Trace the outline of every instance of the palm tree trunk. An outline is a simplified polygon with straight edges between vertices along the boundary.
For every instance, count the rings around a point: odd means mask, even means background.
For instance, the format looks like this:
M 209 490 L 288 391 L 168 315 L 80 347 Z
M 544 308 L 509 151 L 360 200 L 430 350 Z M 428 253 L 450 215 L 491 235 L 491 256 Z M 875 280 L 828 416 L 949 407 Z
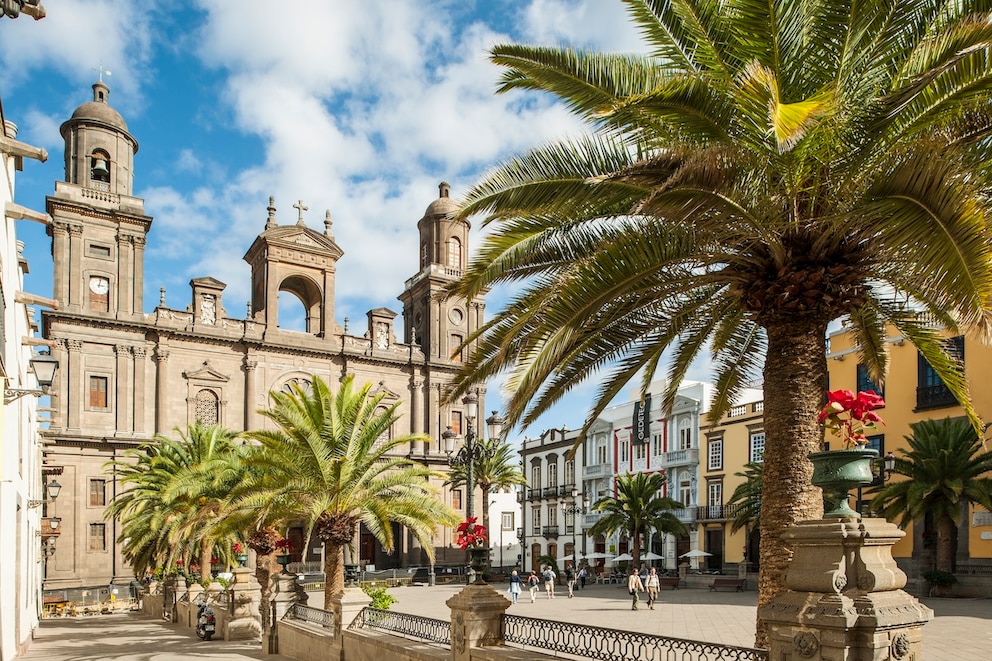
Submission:
M 211 578 L 211 555 L 212 546 L 208 541 L 204 540 L 201 544 L 200 557 L 200 582 L 202 583 L 205 579 L 209 581 Z
M 951 516 L 946 513 L 938 518 L 937 527 L 936 554 L 936 570 L 953 573 L 954 538 L 955 524 Z
M 260 602 L 259 609 L 261 618 L 261 622 L 263 631 L 268 631 L 270 626 L 270 614 L 269 599 L 271 592 L 271 579 L 273 572 L 273 567 L 278 565 L 274 562 L 274 553 L 260 554 L 256 553 L 256 568 L 255 575 L 260 587 Z
M 324 610 L 330 610 L 332 606 L 332 598 L 344 592 L 344 545 L 335 544 L 328 540 L 325 544 L 326 553 L 325 560 L 325 577 Z
M 821 448 L 822 432 L 816 420 L 823 401 L 826 387 L 826 322 L 789 316 L 766 324 L 768 343 L 764 371 L 764 429 L 765 433 L 764 472 L 760 529 L 759 609 L 785 590 L 784 579 L 793 552 L 780 534 L 801 521 L 819 518 L 823 512 L 821 491 L 811 484 L 812 466 L 807 456 Z M 759 618 L 756 633 L 756 646 L 767 647 L 768 633 L 766 624 Z

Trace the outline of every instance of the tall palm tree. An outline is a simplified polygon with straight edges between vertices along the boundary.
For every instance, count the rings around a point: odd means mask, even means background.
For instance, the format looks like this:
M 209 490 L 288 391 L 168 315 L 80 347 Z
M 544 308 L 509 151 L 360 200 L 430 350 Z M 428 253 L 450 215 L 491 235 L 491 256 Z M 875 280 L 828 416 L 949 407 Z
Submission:
M 625 532 L 632 545 L 631 551 L 633 566 L 638 567 L 640 563 L 640 540 L 642 535 L 652 532 L 669 533 L 684 537 L 689 533 L 674 512 L 684 506 L 678 501 L 660 494 L 667 481 L 663 473 L 638 473 L 619 476 L 616 480 L 617 497 L 605 497 L 592 504 L 592 510 L 605 513 L 588 529 L 588 535 L 594 537 L 601 535 L 610 536 L 617 532 Z
M 343 549 L 351 545 L 361 522 L 390 552 L 394 546 L 392 523 L 399 523 L 414 535 L 433 558 L 432 538 L 437 526 L 457 523 L 458 514 L 439 501 L 427 480 L 441 475 L 397 454 L 397 450 L 415 440 L 428 440 L 421 435 L 388 436 L 397 419 L 398 403 L 380 409 L 384 394 L 370 395 L 370 383 L 356 390 L 351 375 L 344 378 L 335 394 L 321 378 L 314 374 L 309 392 L 295 384 L 291 393 L 270 392 L 271 408 L 259 412 L 277 425 L 275 430 L 255 430 L 244 434 L 262 445 L 249 459 L 257 472 L 232 504 L 238 509 L 255 510 L 260 520 L 302 520 L 306 531 L 306 545 L 312 535 L 325 544 L 325 608 L 331 608 L 332 598 L 344 590 Z
M 489 233 L 452 294 L 467 299 L 490 287 L 508 283 L 517 294 L 465 343 L 474 348 L 450 397 L 456 398 L 501 372 L 508 371 L 507 424 L 529 424 L 587 377 L 603 379 L 585 423 L 586 429 L 630 380 L 639 377 L 645 392 L 663 361 L 668 365 L 667 409 L 694 359 L 710 351 L 718 389 L 709 414 L 716 421 L 748 381 L 763 375 L 766 429 L 759 607 L 781 591 L 792 552 L 780 533 L 800 521 L 821 516 L 822 504 L 808 457 L 823 441 L 816 417 L 826 387 L 826 325 L 846 315 L 872 379 L 882 380 L 887 366 L 883 340 L 889 323 L 916 345 L 979 426 L 962 373 L 931 322 L 988 337 L 992 328 L 992 234 L 989 229 L 991 36 L 985 0 L 881 0 L 818 2 L 806 0 L 623 0 L 647 44 L 647 55 L 612 55 L 561 48 L 496 45 L 490 58 L 504 70 L 499 91 L 533 90 L 550 94 L 589 125 L 590 133 L 534 149 L 493 168 L 465 197 L 461 216 L 482 214 Z M 757 642 L 765 644 L 765 624 L 759 620 Z
M 518 467 L 515 450 L 497 438 L 484 440 L 479 442 L 484 451 L 479 453 L 474 460 L 473 469 L 473 482 L 482 492 L 482 523 L 487 531 L 491 531 L 489 512 L 489 497 L 493 490 L 501 490 L 517 485 L 525 486 L 528 481 Z M 467 486 L 468 465 L 457 465 L 452 467 L 446 484 L 456 488 Z
M 992 511 L 992 453 L 986 451 L 983 440 L 966 420 L 948 418 L 943 420 L 926 420 L 911 424 L 912 435 L 906 437 L 908 450 L 898 450 L 903 455 L 896 458 L 893 472 L 908 479 L 891 482 L 870 492 L 877 494 L 872 503 L 872 508 L 881 511 L 888 520 L 898 520 L 902 526 L 912 522 L 921 523 L 927 513 L 932 515 L 936 528 L 936 570 L 953 572 L 955 531 L 961 520 L 963 503 L 978 504 Z

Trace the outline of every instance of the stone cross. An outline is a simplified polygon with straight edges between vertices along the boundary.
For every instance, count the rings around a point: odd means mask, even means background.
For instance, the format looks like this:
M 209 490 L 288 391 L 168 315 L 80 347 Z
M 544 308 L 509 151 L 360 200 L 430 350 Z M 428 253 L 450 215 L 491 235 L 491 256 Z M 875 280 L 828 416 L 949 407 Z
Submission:
M 299 214 L 298 225 L 304 225 L 303 215 L 304 211 L 308 211 L 308 206 L 303 205 L 302 200 L 298 200 L 298 202 L 292 206 L 298 210 Z

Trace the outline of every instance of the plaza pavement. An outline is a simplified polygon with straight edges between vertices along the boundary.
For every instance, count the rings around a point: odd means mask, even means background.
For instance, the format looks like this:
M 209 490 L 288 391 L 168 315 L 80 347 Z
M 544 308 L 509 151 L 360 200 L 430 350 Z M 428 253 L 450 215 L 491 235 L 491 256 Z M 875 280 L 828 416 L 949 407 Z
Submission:
M 541 594 L 533 605 L 525 591 L 519 604 L 510 606 L 508 614 L 617 629 L 749 647 L 753 644 L 757 592 L 712 592 L 702 589 L 664 590 L 655 611 L 648 610 L 642 600 L 639 611 L 631 611 L 629 597 L 621 586 L 597 585 L 576 591 L 574 599 L 568 599 L 565 590 L 559 588 L 553 601 Z M 250 659 L 286 660 L 280 655 L 263 656 L 257 643 L 213 641 L 199 641 L 188 629 L 133 613 L 124 615 L 90 616 L 44 620 L 29 651 L 17 659 L 27 661 L 172 661 L 203 659 L 222 661 L 244 661 Z M 988 658 L 992 643 L 992 599 L 946 599 L 928 598 L 923 601 L 937 613 L 935 619 L 923 628 L 923 661 L 977 661 Z M 391 610 L 445 620 L 451 616 L 445 603 L 464 586 L 445 585 L 432 587 L 419 586 L 390 589 L 390 593 L 399 600 Z M 310 593 L 310 605 L 321 606 L 322 594 Z M 505 584 L 493 587 L 508 597 Z

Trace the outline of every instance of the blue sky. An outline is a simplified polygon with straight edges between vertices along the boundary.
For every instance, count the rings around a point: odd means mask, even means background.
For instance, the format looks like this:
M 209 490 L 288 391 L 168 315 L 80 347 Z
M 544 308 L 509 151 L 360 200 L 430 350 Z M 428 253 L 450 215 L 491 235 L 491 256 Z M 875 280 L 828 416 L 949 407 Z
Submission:
M 494 94 L 500 70 L 486 60 L 491 45 L 507 41 L 619 51 L 636 50 L 642 45 L 619 0 L 298 0 L 289 4 L 250 0 L 48 0 L 46 19 L 36 22 L 27 17 L 0 22 L 0 87 L 6 118 L 19 126 L 18 138 L 49 151 L 48 163 L 29 162 L 17 176 L 17 202 L 40 211 L 63 173 L 63 144 L 57 128 L 78 105 L 90 100 L 98 66 L 109 70 L 110 104 L 122 114 L 141 148 L 135 158 L 135 195 L 145 199 L 145 212 L 154 217 L 146 258 L 145 309 L 150 312 L 164 286 L 169 307 L 185 307 L 189 297 L 188 280 L 209 275 L 228 283 L 224 299 L 229 316 L 244 317 L 250 274 L 241 257 L 264 226 L 269 195 L 275 196 L 279 223 L 296 222 L 295 201 L 308 205 L 307 224 L 322 232 L 325 209 L 332 211 L 334 237 L 346 254 L 338 264 L 336 317 L 363 329 L 366 310 L 382 306 L 401 311 L 397 296 L 417 268 L 417 222 L 445 179 L 457 199 L 487 168 L 515 152 L 581 130 L 563 108 L 536 94 Z M 31 267 L 27 290 L 46 296 L 51 292 L 50 244 L 41 225 L 19 220 L 18 231 Z M 587 384 L 527 432 L 532 436 L 547 426 L 580 425 L 594 384 Z M 498 291 L 487 301 L 490 311 L 502 303 Z

